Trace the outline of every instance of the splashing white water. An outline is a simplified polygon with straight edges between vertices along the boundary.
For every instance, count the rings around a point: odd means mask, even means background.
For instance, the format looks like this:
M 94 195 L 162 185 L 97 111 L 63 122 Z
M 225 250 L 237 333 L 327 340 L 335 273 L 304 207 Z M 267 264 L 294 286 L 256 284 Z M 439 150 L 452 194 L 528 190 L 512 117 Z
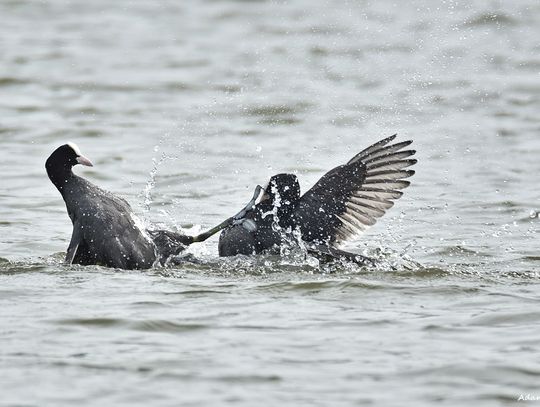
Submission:
M 160 166 L 167 161 L 176 159 L 176 157 L 162 152 L 158 160 L 156 157 L 152 158 L 152 168 L 149 173 L 149 178 L 142 193 L 143 199 L 143 212 L 146 213 L 150 212 L 152 202 L 153 202 L 152 196 L 152 192 L 155 187 L 156 181 L 156 177 Z M 156 153 L 159 151 L 162 141 L 161 139 L 155 147 L 153 148 Z
M 153 165 L 149 175 L 150 175 L 150 178 L 146 184 L 143 193 L 144 198 L 143 207 L 144 212 L 146 213 L 150 211 L 152 200 L 152 194 L 151 196 L 152 191 L 155 187 L 155 180 L 159 164 L 157 160 L 154 157 L 152 160 Z

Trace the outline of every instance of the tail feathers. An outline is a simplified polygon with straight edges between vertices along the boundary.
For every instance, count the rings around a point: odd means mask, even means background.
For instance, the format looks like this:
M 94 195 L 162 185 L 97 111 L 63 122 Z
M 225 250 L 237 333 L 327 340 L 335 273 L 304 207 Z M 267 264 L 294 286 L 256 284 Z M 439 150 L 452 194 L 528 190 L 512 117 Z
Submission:
M 344 260 L 355 263 L 361 266 L 376 266 L 377 262 L 373 259 L 359 254 L 349 252 L 332 247 L 324 245 L 313 245 L 308 247 L 308 252 L 312 255 L 316 257 L 320 260 L 324 262 L 328 262 L 336 260 Z
M 156 247 L 160 263 L 163 264 L 172 256 L 174 256 L 185 250 L 193 241 L 193 237 L 180 234 L 175 232 L 164 230 L 151 230 L 153 231 L 148 231 Z

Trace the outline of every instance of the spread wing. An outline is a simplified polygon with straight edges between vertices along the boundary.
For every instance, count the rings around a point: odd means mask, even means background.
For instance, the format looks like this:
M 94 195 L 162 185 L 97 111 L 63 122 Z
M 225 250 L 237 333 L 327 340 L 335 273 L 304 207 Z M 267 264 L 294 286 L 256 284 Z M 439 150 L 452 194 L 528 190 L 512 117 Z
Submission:
M 371 226 L 393 206 L 395 200 L 402 196 L 401 190 L 409 186 L 410 182 L 404 179 L 413 175 L 415 171 L 405 169 L 415 164 L 417 160 L 408 158 L 415 154 L 415 150 L 402 150 L 413 142 L 411 141 L 389 144 L 395 139 L 396 134 L 372 145 L 359 153 L 348 162 L 329 171 L 308 191 L 302 196 L 294 215 L 296 222 L 300 227 L 303 239 L 310 242 L 329 243 L 336 247 L 355 238 Z

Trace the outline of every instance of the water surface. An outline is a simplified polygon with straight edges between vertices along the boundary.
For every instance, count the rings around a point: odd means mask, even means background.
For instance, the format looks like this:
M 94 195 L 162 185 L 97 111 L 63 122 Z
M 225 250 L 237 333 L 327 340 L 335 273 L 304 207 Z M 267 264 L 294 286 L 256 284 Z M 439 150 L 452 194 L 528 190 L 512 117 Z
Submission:
M 0 160 L 3 174 L 0 189 L 0 329 L 1 404 L 6 406 L 179 405 L 355 406 L 360 405 L 514 405 L 521 394 L 540 395 L 540 343 L 538 215 L 539 207 L 540 7 L 536 1 L 498 2 L 412 2 L 254 1 L 133 2 L 29 1 L 0 2 Z M 248 202 L 253 187 L 277 172 L 296 172 L 305 191 L 324 173 L 373 142 L 397 132 L 401 140 L 413 138 L 419 161 L 412 185 L 393 209 L 352 248 L 383 259 L 376 270 L 337 264 L 323 266 L 297 252 L 286 258 L 218 259 L 216 238 L 189 250 L 197 262 L 139 273 L 61 264 L 72 230 L 63 202 L 44 172 L 44 161 L 53 149 L 67 141 L 75 141 L 96 166 L 77 170 L 80 175 L 128 199 L 137 213 L 150 222 L 192 232 L 215 225 Z

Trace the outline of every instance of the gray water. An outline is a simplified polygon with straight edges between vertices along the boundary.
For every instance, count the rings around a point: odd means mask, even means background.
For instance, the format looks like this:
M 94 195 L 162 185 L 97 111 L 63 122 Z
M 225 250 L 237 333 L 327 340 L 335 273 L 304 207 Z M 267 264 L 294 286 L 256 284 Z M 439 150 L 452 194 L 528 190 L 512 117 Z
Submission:
M 4 1 L 0 2 L 0 336 L 0 404 L 4 406 L 176 406 L 180 405 L 321 406 L 524 405 L 519 396 L 540 397 L 540 279 L 538 233 L 540 155 L 540 3 L 536 1 L 241 1 Z M 351 248 L 381 258 L 381 266 L 371 269 L 342 264 L 322 265 L 298 252 L 285 257 L 218 259 L 217 238 L 190 248 L 193 263 L 142 272 L 62 265 L 72 229 L 62 199 L 45 175 L 44 161 L 57 145 L 75 141 L 96 167 L 76 169 L 81 176 L 126 198 L 146 221 L 191 233 L 215 225 L 238 210 L 249 200 L 253 187 L 277 172 L 296 172 L 305 191 L 323 174 L 373 142 L 397 132 L 400 140 L 413 139 L 419 161 L 412 185 L 393 209 Z

